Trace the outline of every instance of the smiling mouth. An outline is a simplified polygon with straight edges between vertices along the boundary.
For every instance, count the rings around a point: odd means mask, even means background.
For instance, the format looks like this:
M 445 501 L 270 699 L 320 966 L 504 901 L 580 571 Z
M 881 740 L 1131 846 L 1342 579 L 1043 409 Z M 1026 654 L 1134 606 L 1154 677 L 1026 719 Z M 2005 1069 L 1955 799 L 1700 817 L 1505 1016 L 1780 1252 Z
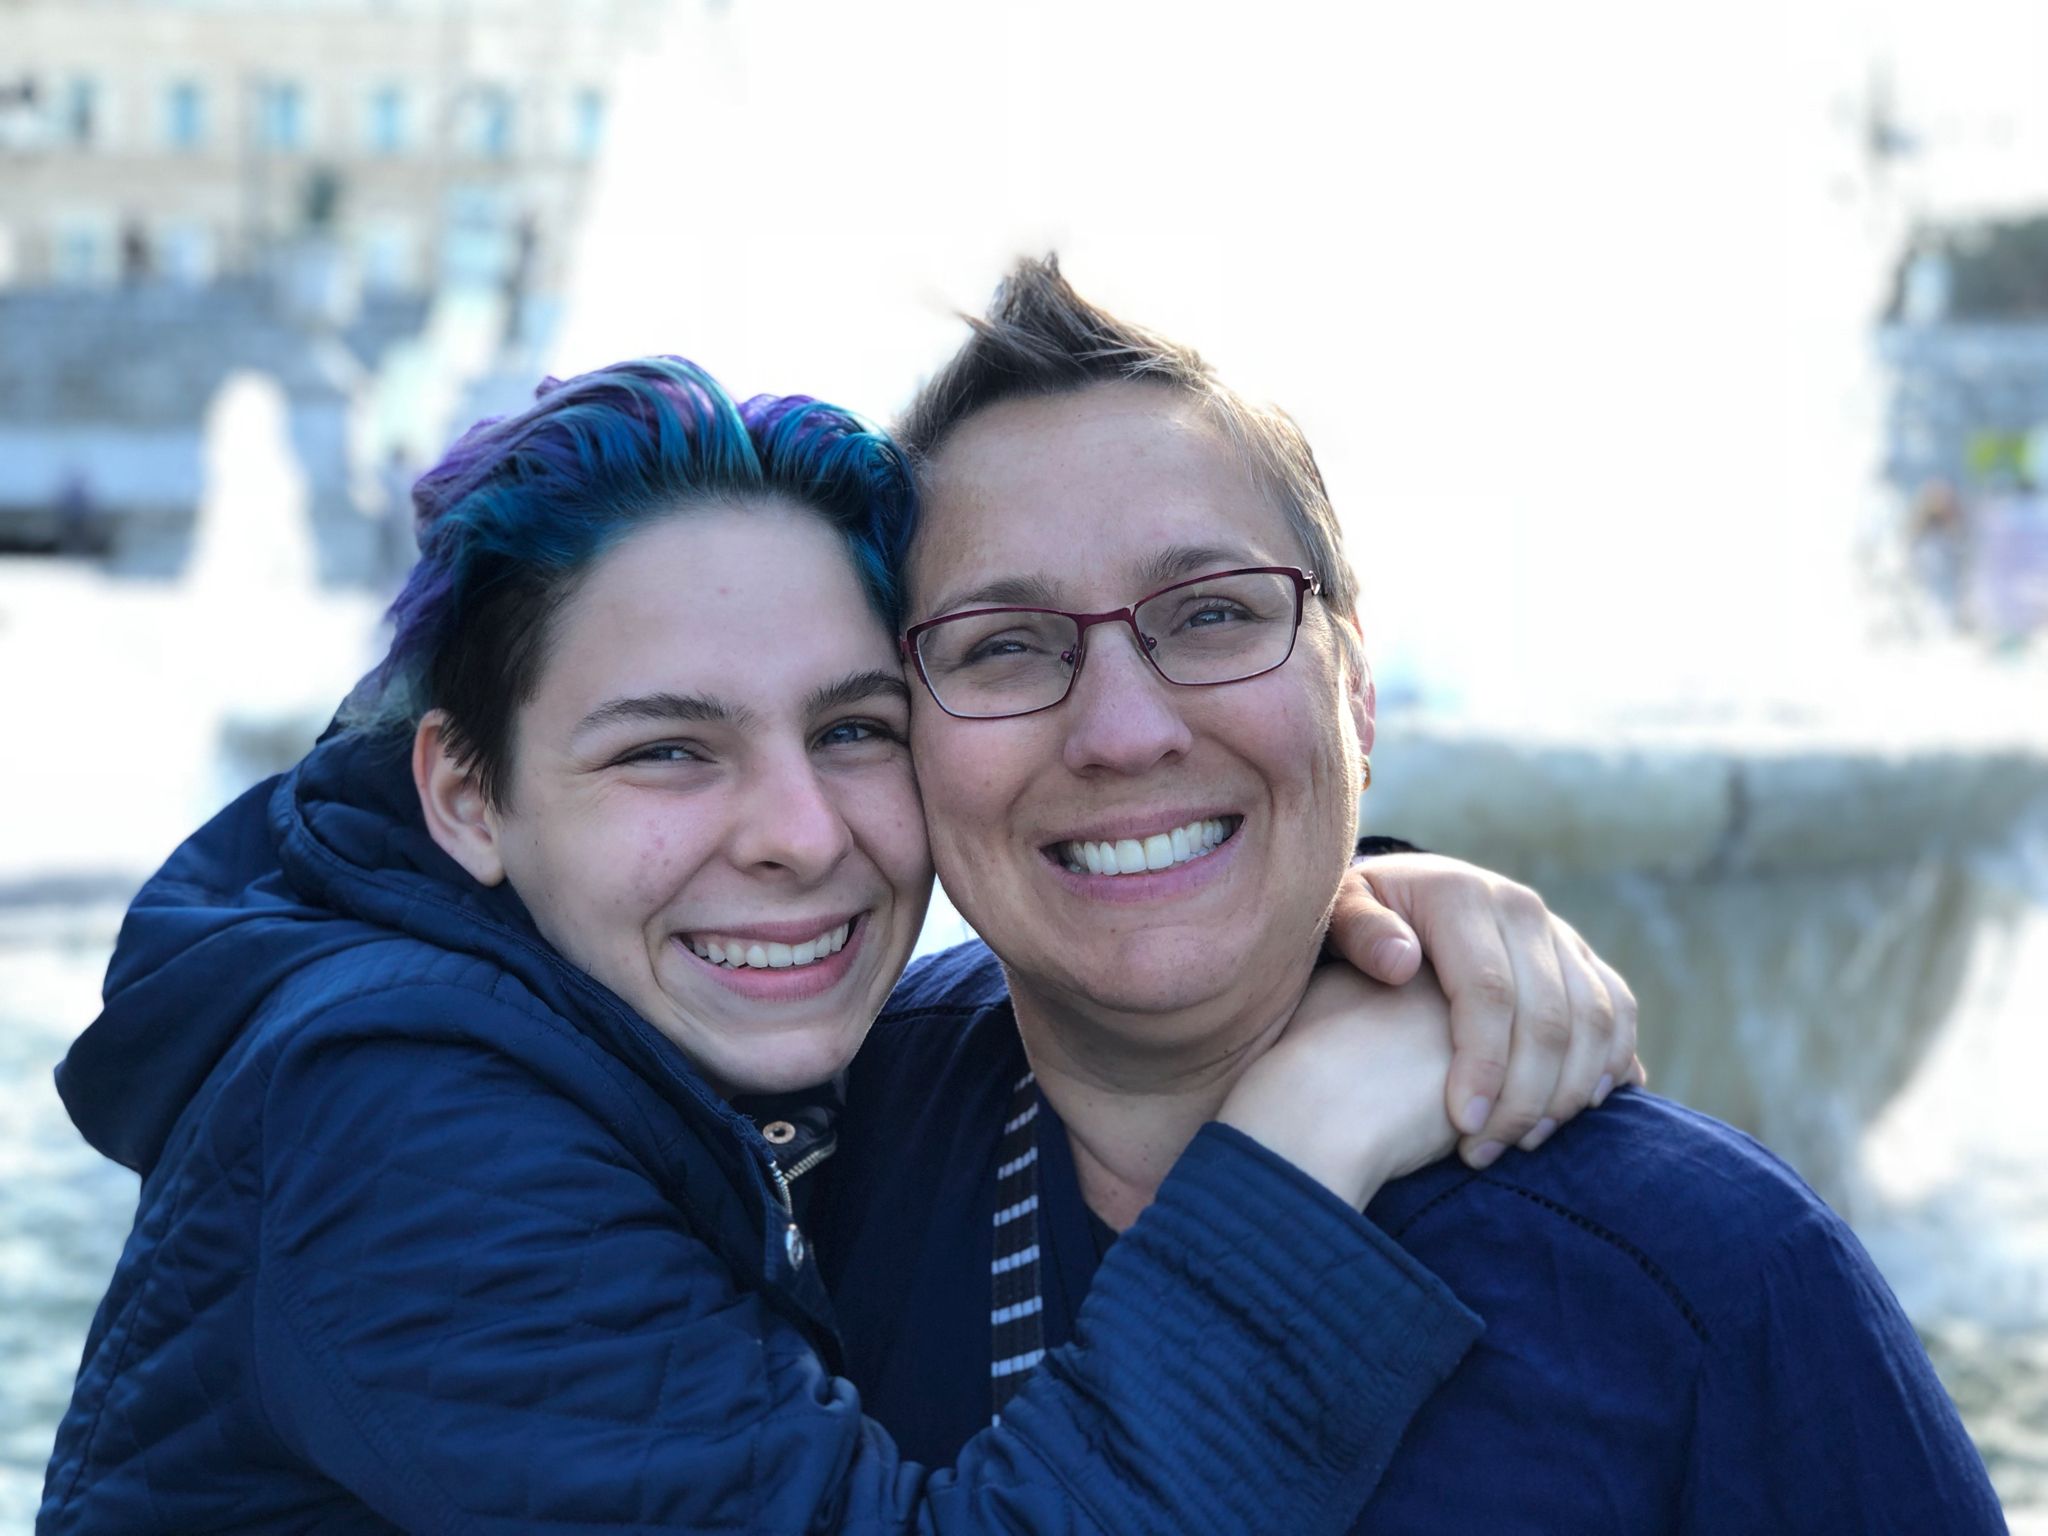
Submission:
M 1142 838 L 1128 838 L 1111 841 L 1065 841 L 1046 850 L 1071 873 L 1117 876 L 1156 872 L 1205 857 L 1231 838 L 1243 822 L 1241 815 L 1199 820 Z
M 821 933 L 814 938 L 797 944 L 773 943 L 722 935 L 692 934 L 685 937 L 689 948 L 701 958 L 731 970 L 762 969 L 798 969 L 821 961 L 840 951 L 848 940 L 854 921 L 849 920 Z

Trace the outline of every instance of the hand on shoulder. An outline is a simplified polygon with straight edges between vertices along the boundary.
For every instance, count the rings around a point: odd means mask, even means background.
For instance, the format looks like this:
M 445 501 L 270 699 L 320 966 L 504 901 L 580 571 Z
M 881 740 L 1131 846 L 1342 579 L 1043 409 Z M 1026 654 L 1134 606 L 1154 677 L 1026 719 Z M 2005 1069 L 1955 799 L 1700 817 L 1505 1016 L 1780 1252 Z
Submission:
M 1449 1004 L 1427 965 L 1401 987 L 1386 986 L 1340 964 L 1320 969 L 1279 1039 L 1238 1081 L 1217 1117 L 1291 1162 L 1360 1210 L 1384 1183 L 1436 1161 L 1452 1152 L 1458 1135 L 1445 1110 L 1445 1084 L 1452 1060 Z

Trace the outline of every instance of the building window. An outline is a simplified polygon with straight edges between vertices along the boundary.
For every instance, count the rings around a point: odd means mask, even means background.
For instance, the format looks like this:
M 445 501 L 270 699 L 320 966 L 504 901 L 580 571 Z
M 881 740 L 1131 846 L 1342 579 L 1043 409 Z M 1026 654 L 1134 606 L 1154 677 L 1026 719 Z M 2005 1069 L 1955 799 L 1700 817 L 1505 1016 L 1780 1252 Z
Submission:
M 163 225 L 159 231 L 156 244 L 158 269 L 163 279 L 185 286 L 201 286 L 213 278 L 216 264 L 213 231 L 206 223 L 194 221 L 179 221 Z
M 78 218 L 62 222 L 56 227 L 52 244 L 52 275 L 57 282 L 76 286 L 96 286 L 112 282 L 116 273 L 116 243 L 108 220 Z
M 605 128 L 605 99 L 599 90 L 585 89 L 578 92 L 575 99 L 573 142 L 574 153 L 579 158 L 587 160 L 594 159 L 602 151 Z
M 403 220 L 387 219 L 368 222 L 360 236 L 359 257 L 362 280 L 366 291 L 379 294 L 407 293 L 421 288 L 419 244 L 412 226 Z
M 60 101 L 59 130 L 63 141 L 76 147 L 88 147 L 95 141 L 99 127 L 99 95 L 97 81 L 80 78 L 69 82 Z
M 164 133 L 166 145 L 174 150 L 192 150 L 202 145 L 206 136 L 205 99 L 202 87 L 195 82 L 181 81 L 170 85 L 166 91 Z
M 439 280 L 442 286 L 459 289 L 502 286 L 512 271 L 516 253 L 512 236 L 513 212 L 502 189 L 478 184 L 452 187 L 446 196 L 439 245 Z
M 407 100 L 401 87 L 386 85 L 371 92 L 368 103 L 366 129 L 367 148 L 374 154 L 395 155 L 405 151 L 409 142 Z
M 0 150 L 37 148 L 41 146 L 47 130 L 37 80 L 25 75 L 14 80 L 0 80 Z
M 260 87 L 258 99 L 258 133 L 263 148 L 280 152 L 296 152 L 306 145 L 306 115 L 304 93 L 299 84 L 288 82 L 273 82 Z
M 470 154 L 484 159 L 503 160 L 511 157 L 514 134 L 514 108 L 511 93 L 502 87 L 488 86 L 477 88 L 469 103 L 466 148 Z

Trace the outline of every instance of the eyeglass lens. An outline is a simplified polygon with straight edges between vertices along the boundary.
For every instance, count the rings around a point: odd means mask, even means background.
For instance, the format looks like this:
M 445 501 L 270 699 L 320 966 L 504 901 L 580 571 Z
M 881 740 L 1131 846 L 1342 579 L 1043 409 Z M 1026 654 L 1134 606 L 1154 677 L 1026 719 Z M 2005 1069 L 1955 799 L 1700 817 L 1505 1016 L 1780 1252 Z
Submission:
M 1291 652 L 1297 621 L 1299 591 L 1293 578 L 1278 573 L 1227 573 L 1175 587 L 1149 598 L 1135 610 L 1136 627 L 1151 661 L 1166 679 L 1179 684 L 1213 684 L 1249 678 L 1281 665 Z M 1020 714 L 1048 707 L 1064 697 L 1081 656 L 1082 637 L 1076 621 L 1061 614 L 1027 610 L 962 614 L 939 623 L 917 636 L 919 660 L 937 701 L 949 712 L 974 718 Z

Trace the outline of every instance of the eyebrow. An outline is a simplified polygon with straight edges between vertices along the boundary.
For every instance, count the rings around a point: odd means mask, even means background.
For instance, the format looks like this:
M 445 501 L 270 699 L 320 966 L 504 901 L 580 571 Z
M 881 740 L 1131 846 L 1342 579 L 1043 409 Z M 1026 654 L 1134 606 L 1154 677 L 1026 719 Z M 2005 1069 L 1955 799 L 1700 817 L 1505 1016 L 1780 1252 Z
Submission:
M 977 607 L 1002 606 L 1056 607 L 1060 596 L 1058 586 L 1041 576 L 1002 578 L 965 591 L 949 594 L 948 599 L 933 609 L 932 617 Z
M 658 692 L 644 695 L 612 699 L 587 713 L 572 732 L 572 740 L 605 726 L 629 721 L 689 723 L 723 723 L 744 727 L 754 720 L 754 712 L 745 706 L 707 695 L 683 695 L 670 692 Z
M 1206 572 L 1258 564 L 1264 562 L 1242 546 L 1206 545 L 1169 546 L 1140 565 L 1138 572 L 1141 582 L 1150 589 L 1157 589 Z
M 883 670 L 872 670 L 850 675 L 813 691 L 806 701 L 805 712 L 807 716 L 814 716 L 839 707 L 886 695 L 908 703 L 911 691 L 900 673 Z
M 588 713 L 577 725 L 571 737 L 580 737 L 599 728 L 623 722 L 680 723 L 719 723 L 747 729 L 758 718 L 751 708 L 712 696 L 660 692 L 610 700 Z M 881 669 L 853 674 L 814 690 L 805 701 L 805 714 L 814 715 L 884 694 L 909 702 L 909 688 L 900 674 Z
M 1260 563 L 1260 558 L 1241 546 L 1211 545 L 1173 545 L 1152 555 L 1136 568 L 1138 596 L 1207 571 Z M 1042 575 L 1001 578 L 953 595 L 932 610 L 931 618 L 981 606 L 1018 606 L 1058 608 L 1061 595 L 1061 584 Z

